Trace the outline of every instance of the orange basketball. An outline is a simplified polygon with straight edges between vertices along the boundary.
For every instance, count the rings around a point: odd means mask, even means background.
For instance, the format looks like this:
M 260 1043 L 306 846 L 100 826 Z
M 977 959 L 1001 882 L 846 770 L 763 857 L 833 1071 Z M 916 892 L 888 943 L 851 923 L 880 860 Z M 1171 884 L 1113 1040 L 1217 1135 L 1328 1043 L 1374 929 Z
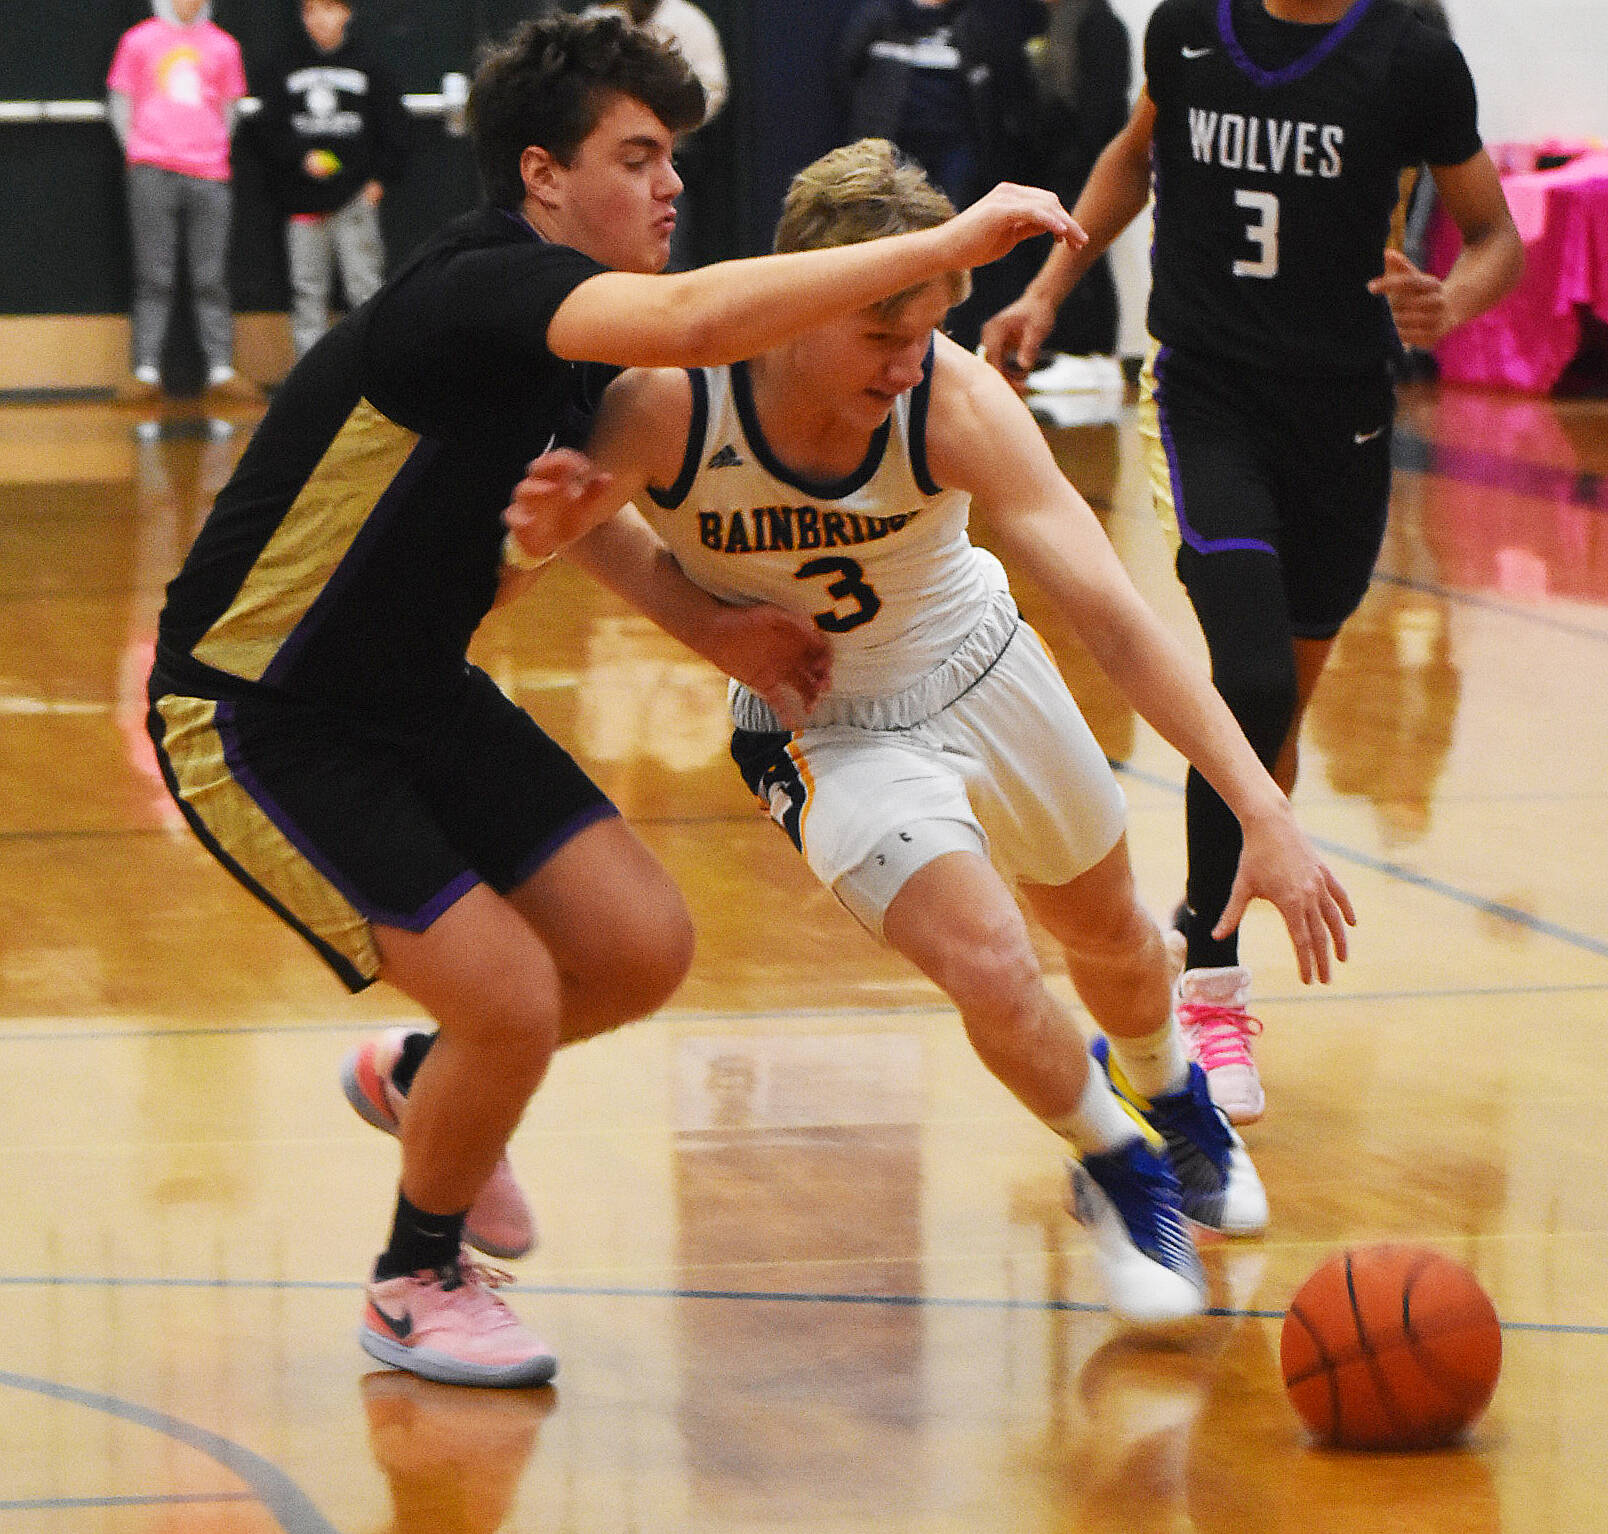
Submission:
M 1309 1276 L 1292 1299 L 1283 1324 L 1280 1351 L 1283 1378 L 1292 1406 L 1319 1443 L 1354 1449 L 1422 1449 L 1446 1444 L 1471 1424 L 1487 1406 L 1498 1379 L 1502 1347 L 1499 1321 L 1489 1298 L 1469 1271 L 1451 1259 L 1426 1247 L 1389 1244 L 1350 1249 L 1329 1259 Z

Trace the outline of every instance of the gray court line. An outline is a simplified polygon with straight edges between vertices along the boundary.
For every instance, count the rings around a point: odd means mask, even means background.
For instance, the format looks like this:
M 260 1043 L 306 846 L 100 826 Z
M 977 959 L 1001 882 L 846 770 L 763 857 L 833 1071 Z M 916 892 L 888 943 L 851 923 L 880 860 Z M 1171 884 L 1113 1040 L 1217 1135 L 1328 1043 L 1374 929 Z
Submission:
M 1110 1308 L 1105 1304 L 1064 1300 L 1028 1300 L 982 1297 L 920 1296 L 883 1294 L 675 1289 L 584 1288 L 579 1286 L 512 1286 L 511 1292 L 543 1295 L 633 1297 L 787 1303 L 810 1303 L 1007 1312 L 1068 1312 L 1082 1314 L 1106 1314 Z M 1501 1322 L 1501 1328 L 1507 1330 L 1608 1337 L 1608 1325 L 1558 1323 Z M 1258 1310 L 1212 1307 L 1204 1313 L 1212 1317 L 1236 1319 L 1284 1320 L 1283 1310 Z
M 294 1024 L 175 1026 L 152 1028 L 132 1026 L 94 1030 L 64 1029 L 7 1030 L 0 1021 L 0 1045 L 127 1040 L 312 1036 L 366 1037 L 382 1026 L 414 1026 L 422 1030 L 430 1026 L 427 1018 L 399 1015 L 393 1018 Z M 1341 1005 L 1400 1002 L 1596 994 L 1608 991 L 1608 981 L 1500 986 L 1488 985 L 1385 991 L 1340 991 L 1315 987 L 1295 992 L 1258 994 L 1259 1004 Z M 662 1020 L 679 1024 L 715 1023 L 770 1018 L 795 1021 L 916 1017 L 955 1010 L 946 998 L 934 997 L 932 1001 L 881 1005 L 857 1004 L 829 1007 L 718 1009 L 663 1009 L 655 1015 Z
M 541 1284 L 512 1284 L 502 1292 L 524 1296 L 554 1298 L 737 1301 L 751 1303 L 801 1304 L 999 1312 L 1106 1314 L 1109 1306 L 1096 1302 L 862 1292 L 782 1291 L 644 1286 Z M 354 1281 L 77 1277 L 36 1277 L 0 1275 L 0 1287 L 202 1288 L 273 1291 L 361 1289 Z M 1501 1321 L 1504 1330 L 1565 1335 L 1608 1337 L 1608 1324 Z M 1283 1321 L 1283 1310 L 1213 1308 L 1206 1313 L 1215 1317 Z M 295 1534 L 304 1527 L 321 1532 L 327 1525 L 284 1525 Z M 0 1373 L 0 1386 L 16 1379 Z
M 1480 610 L 1597 643 L 1608 642 L 1608 630 L 1556 617 L 1552 614 L 1480 593 L 1446 586 L 1437 582 L 1376 571 L 1371 578 L 1372 583 L 1394 586 L 1442 599 L 1457 605 Z M 1588 599 L 1580 598 L 1583 605 Z
M 1470 892 L 1391 860 L 1378 857 L 1340 843 L 1307 834 L 1312 844 L 1325 853 L 1435 894 L 1485 915 L 1489 915 L 1601 957 L 1608 957 L 1608 942 L 1539 917 L 1515 907 Z M 1112 762 L 1112 767 L 1118 773 L 1181 798 L 1184 792 L 1182 785 L 1156 774 L 1119 762 Z
M 1355 991 L 1350 992 L 1314 987 L 1291 993 L 1258 993 L 1257 1003 L 1346 1005 L 1357 1002 L 1386 1003 L 1413 1000 L 1442 1000 L 1502 997 L 1506 998 L 1601 993 L 1608 990 L 1607 980 L 1600 982 L 1482 986 L 1442 987 L 1421 990 Z M 656 1015 L 667 1022 L 692 1023 L 774 1018 L 794 1020 L 919 1016 L 954 1011 L 953 1002 L 937 996 L 930 1002 L 880 1006 L 857 1004 L 838 1007 L 665 1010 Z M 15 1035 L 22 1039 L 94 1038 L 94 1034 L 52 1033 Z M 371 1035 L 374 1026 L 334 1024 L 331 1031 Z M 107 1034 L 112 1037 L 153 1037 L 149 1031 L 130 1029 Z M 204 1030 L 224 1034 L 234 1031 L 221 1028 Z M 175 1034 L 188 1034 L 188 1030 L 174 1029 Z
M 226 1438 L 162 1412 L 106 1394 L 83 1390 L 55 1381 L 0 1371 L 0 1387 L 22 1390 L 103 1413 L 162 1434 L 201 1452 L 237 1476 L 272 1514 L 286 1534 L 338 1534 L 335 1529 L 284 1472 L 268 1460 Z
M 110 1508 L 185 1505 L 213 1505 L 223 1503 L 257 1502 L 257 1497 L 251 1493 L 129 1495 L 98 1497 L 63 1497 L 30 1499 L 0 1500 L 0 1512 L 29 1511 L 58 1511 L 68 1509 Z
M 1608 942 L 1563 926 L 1513 906 L 1465 891 L 1388 859 L 1381 858 L 1319 838 L 1312 838 L 1314 845 L 1332 855 L 1443 897 L 1453 902 L 1522 927 L 1601 957 L 1608 957 Z

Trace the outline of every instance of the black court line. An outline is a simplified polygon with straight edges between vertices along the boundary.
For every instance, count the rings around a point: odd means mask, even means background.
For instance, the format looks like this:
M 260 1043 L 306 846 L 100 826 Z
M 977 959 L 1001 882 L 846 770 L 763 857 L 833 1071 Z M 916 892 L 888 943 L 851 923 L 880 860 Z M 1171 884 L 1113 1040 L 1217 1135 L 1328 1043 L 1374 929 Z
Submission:
M 81 1389 L 55 1381 L 0 1370 L 0 1387 L 28 1392 L 111 1416 L 166 1436 L 202 1453 L 238 1477 L 288 1534 L 339 1534 L 311 1501 L 280 1468 L 267 1459 L 222 1436 L 171 1415 L 115 1396 Z

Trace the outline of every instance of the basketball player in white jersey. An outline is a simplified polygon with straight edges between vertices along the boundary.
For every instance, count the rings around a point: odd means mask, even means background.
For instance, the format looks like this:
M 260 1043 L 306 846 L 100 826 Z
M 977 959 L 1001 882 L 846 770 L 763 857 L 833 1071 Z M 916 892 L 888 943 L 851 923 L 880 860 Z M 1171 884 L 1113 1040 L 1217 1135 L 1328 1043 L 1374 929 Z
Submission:
M 733 684 L 734 755 L 750 786 L 848 910 L 949 993 L 985 1065 L 1073 1149 L 1072 1210 L 1095 1236 L 1112 1308 L 1140 1322 L 1179 1319 L 1205 1308 L 1204 1278 L 1184 1217 L 1235 1235 L 1265 1227 L 1267 1199 L 1242 1143 L 1210 1100 L 1201 1068 L 1188 1061 L 1170 1006 L 1171 975 L 1158 925 L 1135 896 L 1120 789 L 1046 649 L 1018 615 L 1000 563 L 966 536 L 971 494 L 986 494 L 998 543 L 1043 585 L 1139 711 L 1217 786 L 1245 825 L 1245 851 L 1229 922 L 1260 894 L 1285 916 L 1305 978 L 1328 978 L 1332 953 L 1343 959 L 1351 906 L 1205 677 L 1136 593 L 1092 512 L 1060 473 L 1030 415 L 996 371 L 935 332 L 967 283 L 954 273 L 729 368 L 631 370 L 609 387 L 587 451 L 596 470 L 537 462 L 506 517 L 530 555 L 550 552 L 550 527 L 582 504 L 625 508 L 569 549 L 572 557 L 679 637 L 700 644 L 687 597 L 697 587 L 733 603 L 769 602 L 809 616 L 832 641 L 831 682 L 799 728 L 790 728 L 750 689 Z M 953 214 L 947 199 L 883 140 L 865 140 L 829 154 L 795 178 L 776 237 L 777 250 L 819 248 L 937 224 Z M 1009 879 L 1064 948 L 1071 980 L 1101 1030 L 1093 1072 L 1077 1024 L 1047 988 Z

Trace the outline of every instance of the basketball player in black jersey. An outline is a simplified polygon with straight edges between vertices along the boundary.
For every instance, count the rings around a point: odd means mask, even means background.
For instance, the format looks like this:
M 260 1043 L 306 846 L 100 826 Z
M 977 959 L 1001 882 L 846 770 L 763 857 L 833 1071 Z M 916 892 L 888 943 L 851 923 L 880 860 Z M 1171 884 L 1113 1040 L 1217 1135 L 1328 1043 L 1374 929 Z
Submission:
M 919 282 L 995 259 L 1030 233 L 1077 233 L 1051 193 L 1002 185 L 945 226 L 845 249 L 763 257 L 662 277 L 675 220 L 674 136 L 703 120 L 704 92 L 678 52 L 610 12 L 582 18 L 554 12 L 527 23 L 480 68 L 468 109 L 489 203 L 442 229 L 387 285 L 310 348 L 279 391 L 166 595 L 150 686 L 150 734 L 168 785 L 200 840 L 238 880 L 305 939 L 352 991 L 384 979 L 436 1019 L 438 1031 L 398 1030 L 353 1052 L 343 1076 L 354 1108 L 402 1141 L 402 1175 L 390 1240 L 372 1271 L 360 1342 L 383 1362 L 448 1383 L 513 1386 L 545 1383 L 557 1361 L 460 1255 L 461 1242 L 507 1257 L 529 1250 L 532 1224 L 503 1149 L 557 1047 L 652 1013 L 677 987 L 691 959 L 691 920 L 669 877 L 575 762 L 465 657 L 479 621 L 526 576 L 500 517 L 530 457 L 584 429 L 601 387 L 595 366 L 732 361 Z M 770 609 L 778 625 L 752 636 L 776 665 L 761 689 L 791 674 L 801 700 L 822 681 L 806 660 L 818 640 Z M 708 659 L 754 617 L 709 601 Z M 587 530 L 558 520 L 553 543 Z
M 1474 85 L 1457 45 L 1398 0 L 1161 0 L 1145 34 L 1145 83 L 1127 126 L 1103 153 L 1073 211 L 1090 238 L 1079 250 L 1057 249 L 1019 300 L 990 321 L 982 333 L 988 358 L 1019 383 L 1032 367 L 1060 303 L 1095 259 L 1155 195 L 1152 276 L 1141 414 L 1157 505 L 1177 534 L 1177 569 L 1204 630 L 1216 683 L 1257 752 L 1287 793 L 1294 784 L 1300 721 L 1341 625 L 1362 600 L 1382 540 L 1388 507 L 1393 396 L 1388 362 L 1399 343 L 1429 350 L 1451 329 L 1497 302 L 1519 279 L 1524 253 L 1477 129 Z M 1189 864 L 1186 898 L 1176 917 L 1185 968 L 1179 987 L 1179 1020 L 1219 1104 L 1236 1123 L 1258 1119 L 1266 1103 L 1247 1042 L 1260 1026 L 1247 1010 L 1249 979 L 1222 919 L 1240 850 L 1240 829 L 1219 796 L 1192 770 L 1185 793 Z M 1464 246 L 1444 281 L 1385 248 L 1401 170 L 1425 162 Z

